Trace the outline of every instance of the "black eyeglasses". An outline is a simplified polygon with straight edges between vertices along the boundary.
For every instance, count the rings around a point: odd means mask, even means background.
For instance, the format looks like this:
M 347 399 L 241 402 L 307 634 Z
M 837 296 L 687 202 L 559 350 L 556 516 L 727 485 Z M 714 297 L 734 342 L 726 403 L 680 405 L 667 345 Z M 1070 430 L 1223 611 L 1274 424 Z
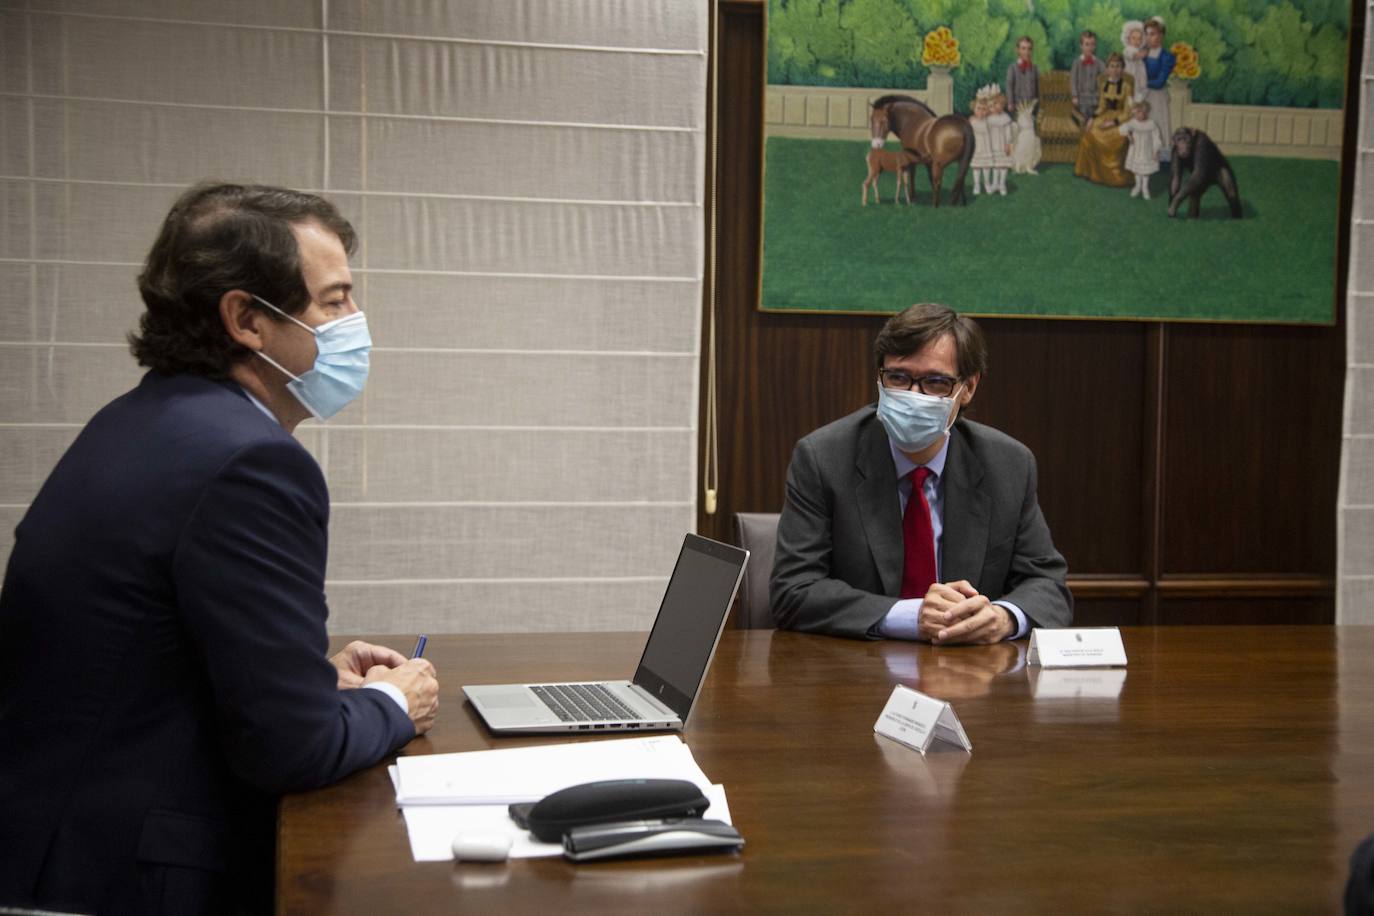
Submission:
M 901 369 L 880 369 L 878 375 L 883 388 L 907 390 L 914 389 L 925 395 L 941 397 L 948 397 L 952 395 L 958 383 L 958 379 L 943 375 L 933 375 L 917 377 Z

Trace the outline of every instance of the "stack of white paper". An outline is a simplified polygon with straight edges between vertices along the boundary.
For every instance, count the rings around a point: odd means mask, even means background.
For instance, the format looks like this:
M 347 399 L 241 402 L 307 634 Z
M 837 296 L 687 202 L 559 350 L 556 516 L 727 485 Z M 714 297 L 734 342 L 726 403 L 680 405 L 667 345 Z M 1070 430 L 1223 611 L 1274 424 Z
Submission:
M 512 840 L 511 858 L 561 854 L 561 845 L 537 842 L 509 818 L 508 804 L 536 801 L 555 791 L 583 783 L 603 780 L 645 778 L 682 779 L 695 783 L 712 803 L 704 816 L 731 823 L 723 787 L 712 785 L 695 761 L 687 745 L 675 735 L 535 746 L 474 752 L 399 758 L 390 772 L 407 826 L 415 861 L 442 861 L 452 859 L 451 842 L 459 833 L 507 834 Z
M 587 782 L 631 778 L 660 778 L 688 780 L 704 788 L 711 783 L 697 765 L 687 745 L 675 736 L 648 737 L 536 746 L 507 749 L 399 758 L 397 762 L 397 800 L 399 805 L 506 804 L 536 801 L 555 791 Z

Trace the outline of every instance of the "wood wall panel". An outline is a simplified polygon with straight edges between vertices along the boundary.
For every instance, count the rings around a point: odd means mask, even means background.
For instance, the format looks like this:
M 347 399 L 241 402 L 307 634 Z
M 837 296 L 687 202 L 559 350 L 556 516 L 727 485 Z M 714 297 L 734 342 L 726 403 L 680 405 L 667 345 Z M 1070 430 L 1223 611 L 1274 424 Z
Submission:
M 1331 328 L 1191 325 L 1170 328 L 1165 379 L 1163 541 L 1161 564 L 1163 574 L 1224 572 L 1295 573 L 1334 569 L 1336 509 L 1344 368 L 1344 335 Z
M 1333 599 L 1329 593 L 1326 597 L 1307 598 L 1227 599 L 1189 599 L 1160 601 L 1159 624 L 1216 625 L 1260 625 L 1329 624 L 1333 622 Z
M 1041 505 L 1069 565 L 1080 621 L 1087 624 L 1330 622 L 1334 619 L 1335 505 L 1343 392 L 1344 327 L 1314 328 L 990 318 L 981 322 L 989 342 L 990 367 L 971 416 L 1004 430 L 1029 445 L 1039 461 Z M 780 510 L 788 458 L 798 437 L 874 399 L 871 344 L 884 318 L 870 316 L 761 314 L 757 309 L 764 10 L 758 0 L 736 0 L 721 4 L 719 258 L 717 322 L 721 473 L 717 513 L 699 513 L 699 532 L 729 541 L 732 512 Z M 1356 4 L 1351 48 L 1363 48 L 1364 8 Z M 1352 168 L 1343 169 L 1343 223 L 1348 223 Z M 1344 270 L 1338 270 L 1338 301 L 1344 300 Z M 1163 282 L 1164 295 L 1186 295 Z M 1353 149 L 1353 122 L 1345 147 Z
M 1115 600 L 1081 599 L 1076 596 L 1074 610 L 1074 624 L 1078 626 L 1128 626 L 1141 624 L 1141 604 L 1140 600 Z
M 996 319 L 979 321 L 989 341 L 989 373 L 981 386 L 970 417 L 999 428 L 1026 444 L 1036 456 L 1040 469 L 1040 501 L 1058 547 L 1071 560 L 1071 569 L 1108 573 L 1129 573 L 1141 571 L 1145 522 L 1140 496 L 1144 480 L 1144 428 L 1146 412 L 1146 328 L 1138 323 Z M 1117 521 L 1114 537 L 1102 538 L 1100 528 L 1088 520 L 1108 517 Z

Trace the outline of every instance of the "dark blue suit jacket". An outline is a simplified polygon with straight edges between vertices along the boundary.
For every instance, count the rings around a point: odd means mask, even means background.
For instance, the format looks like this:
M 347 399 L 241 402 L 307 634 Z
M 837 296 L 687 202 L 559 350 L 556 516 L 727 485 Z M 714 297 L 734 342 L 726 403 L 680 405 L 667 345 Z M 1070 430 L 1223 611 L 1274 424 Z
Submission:
M 277 796 L 323 785 L 377 762 L 415 735 L 408 717 L 379 690 L 337 690 L 337 672 L 327 661 L 325 581 L 329 497 L 320 468 L 303 447 L 230 382 L 148 373 L 138 387 L 97 412 L 54 469 L 18 527 L 0 598 L 0 865 L 0 901 L 102 913 L 255 910 L 270 906 Z

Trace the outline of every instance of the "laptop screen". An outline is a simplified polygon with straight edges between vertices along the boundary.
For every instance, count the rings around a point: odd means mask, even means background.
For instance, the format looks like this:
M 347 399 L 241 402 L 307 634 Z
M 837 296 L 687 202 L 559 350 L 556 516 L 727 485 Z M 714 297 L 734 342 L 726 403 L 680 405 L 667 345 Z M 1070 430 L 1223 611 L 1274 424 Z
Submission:
M 748 555 L 746 551 L 688 533 L 669 582 L 658 614 L 633 681 L 685 719 L 707 669 L 740 580 Z

